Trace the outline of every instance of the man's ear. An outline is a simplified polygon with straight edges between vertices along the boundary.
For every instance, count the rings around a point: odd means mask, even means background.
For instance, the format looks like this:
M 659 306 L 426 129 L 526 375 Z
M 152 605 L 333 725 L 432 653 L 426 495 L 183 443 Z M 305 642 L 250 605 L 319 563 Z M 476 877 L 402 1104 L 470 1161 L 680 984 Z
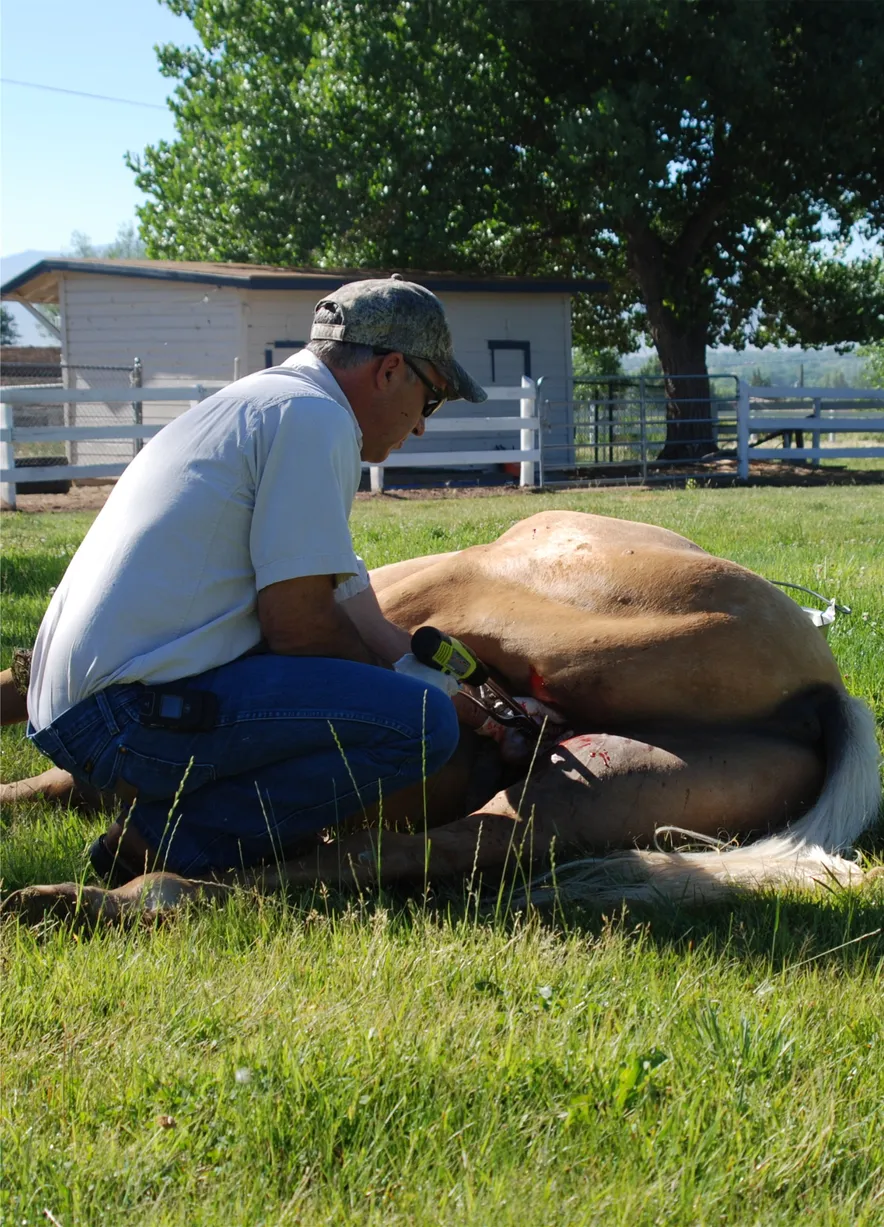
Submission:
M 376 383 L 379 390 L 387 390 L 395 376 L 397 370 L 403 366 L 403 356 L 396 351 L 382 356 L 377 372 Z

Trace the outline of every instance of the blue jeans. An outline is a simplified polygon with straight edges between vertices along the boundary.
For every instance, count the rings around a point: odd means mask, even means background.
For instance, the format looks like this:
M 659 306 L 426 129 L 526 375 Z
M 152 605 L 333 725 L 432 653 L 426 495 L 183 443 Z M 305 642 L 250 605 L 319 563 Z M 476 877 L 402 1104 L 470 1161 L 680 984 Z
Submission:
M 458 719 L 450 699 L 439 690 L 391 671 L 337 659 L 256 654 L 185 680 L 188 689 L 209 690 L 218 697 L 217 725 L 208 731 L 184 731 L 147 727 L 138 721 L 138 702 L 145 688 L 136 682 L 112 686 L 75 705 L 44 730 L 29 733 L 34 743 L 58 766 L 102 791 L 113 791 L 120 779 L 139 790 L 129 820 L 170 870 L 190 875 L 272 861 L 305 836 L 333 825 L 438 770 L 452 756 L 458 741 Z

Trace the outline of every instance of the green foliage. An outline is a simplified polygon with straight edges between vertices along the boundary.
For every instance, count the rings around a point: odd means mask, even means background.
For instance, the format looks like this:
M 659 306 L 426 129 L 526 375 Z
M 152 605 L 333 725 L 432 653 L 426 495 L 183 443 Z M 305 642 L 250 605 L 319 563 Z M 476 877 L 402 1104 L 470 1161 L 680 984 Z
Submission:
M 575 348 L 572 352 L 572 370 L 575 378 L 585 378 L 594 376 L 615 375 L 620 375 L 624 373 L 620 355 L 613 349 L 597 349 Z
M 177 84 L 172 101 L 179 135 L 130 160 L 148 200 L 139 213 L 150 252 L 163 257 L 371 267 L 441 267 L 470 271 L 606 276 L 613 291 L 576 304 L 574 337 L 588 349 L 630 350 L 641 334 L 653 337 L 667 373 L 700 372 L 707 343 L 864 341 L 882 334 L 880 261 L 844 263 L 812 246 L 820 239 L 847 235 L 856 223 L 884 226 L 881 157 L 884 10 L 859 0 L 781 0 L 776 4 L 686 0 L 546 0 L 447 0 L 446 4 L 380 0 L 358 5 L 341 0 L 297 0 L 281 8 L 258 0 L 166 0 L 193 20 L 203 45 L 194 49 L 161 48 L 161 68 Z
M 19 339 L 19 331 L 14 319 L 9 309 L 4 306 L 0 306 L 0 344 L 5 345 L 15 345 Z
M 146 258 L 148 248 L 139 235 L 134 222 L 120 223 L 115 239 L 109 244 L 96 246 L 88 235 L 78 229 L 72 232 L 70 242 L 70 254 L 83 258 L 105 257 L 112 259 L 125 259 Z
M 79 258 L 95 258 L 100 254 L 99 251 L 92 242 L 90 236 L 84 232 L 79 230 L 75 230 L 71 233 L 70 242 L 69 254 Z
M 114 240 L 104 248 L 103 253 L 107 258 L 124 259 L 146 258 L 147 253 L 146 245 L 139 235 L 135 223 L 130 221 L 119 226 Z
M 863 374 L 867 386 L 884 388 L 884 343 L 859 348 L 858 353 L 865 359 Z
M 661 376 L 663 372 L 663 368 L 660 359 L 657 355 L 652 354 L 645 359 L 637 368 L 636 373 L 640 375 L 655 377 Z

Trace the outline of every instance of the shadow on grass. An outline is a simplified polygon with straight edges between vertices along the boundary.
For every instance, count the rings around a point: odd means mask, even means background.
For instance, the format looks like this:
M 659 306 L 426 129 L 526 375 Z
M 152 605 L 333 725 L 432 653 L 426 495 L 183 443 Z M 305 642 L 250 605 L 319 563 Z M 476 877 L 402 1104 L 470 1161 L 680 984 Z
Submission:
M 492 927 L 513 935 L 528 925 L 593 941 L 614 933 L 646 951 L 649 946 L 685 957 L 702 948 L 705 954 L 741 962 L 749 969 L 774 975 L 803 966 L 834 967 L 848 975 L 884 962 L 884 879 L 878 878 L 861 888 L 823 887 L 816 896 L 791 891 L 746 893 L 713 904 L 677 905 L 668 902 L 600 908 L 560 900 L 540 908 L 514 911 L 506 906 L 506 892 L 485 881 L 478 897 L 444 884 L 422 892 L 391 889 L 357 896 L 341 891 L 324 892 L 319 907 L 330 920 L 353 914 L 354 906 L 367 923 L 382 911 L 390 927 L 404 929 L 429 921 L 457 928 L 463 926 Z M 296 920 L 317 911 L 317 892 L 297 891 L 286 895 L 289 916 Z

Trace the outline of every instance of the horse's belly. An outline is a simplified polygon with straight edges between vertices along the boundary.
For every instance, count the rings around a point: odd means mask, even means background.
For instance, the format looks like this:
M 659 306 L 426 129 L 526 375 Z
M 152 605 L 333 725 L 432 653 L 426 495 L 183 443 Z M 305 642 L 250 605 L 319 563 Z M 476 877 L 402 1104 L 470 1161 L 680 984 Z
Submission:
M 623 727 L 637 722 L 667 720 L 705 724 L 745 722 L 770 717 L 785 701 L 823 686 L 841 687 L 837 666 L 827 653 L 803 652 L 800 645 L 757 641 L 750 627 L 724 615 L 653 620 L 649 625 L 633 620 L 589 622 L 569 652 L 559 647 L 536 659 L 534 676 L 542 679 L 546 697 L 560 705 L 576 722 L 586 727 Z

